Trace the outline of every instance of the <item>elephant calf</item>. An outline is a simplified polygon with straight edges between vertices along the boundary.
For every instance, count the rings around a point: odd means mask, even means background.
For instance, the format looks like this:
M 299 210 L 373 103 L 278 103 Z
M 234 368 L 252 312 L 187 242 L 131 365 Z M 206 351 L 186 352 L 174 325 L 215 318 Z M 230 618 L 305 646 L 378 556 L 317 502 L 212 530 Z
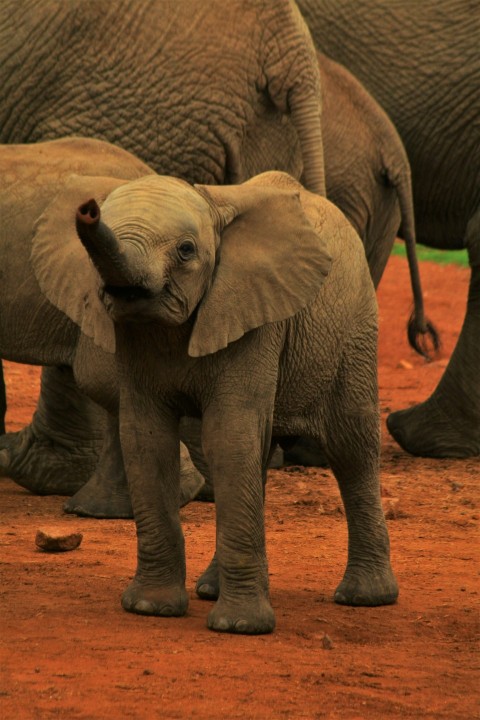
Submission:
M 120 438 L 137 530 L 138 564 L 135 578 L 121 597 L 124 609 L 143 614 L 177 616 L 186 613 L 184 542 L 178 514 L 179 478 L 179 421 L 182 416 L 202 417 L 202 444 L 216 492 L 217 541 L 216 556 L 197 586 L 201 596 L 219 595 L 207 621 L 211 629 L 236 633 L 266 633 L 274 629 L 274 615 L 270 604 L 263 515 L 263 489 L 269 457 L 273 446 L 304 434 L 321 444 L 340 486 L 349 529 L 348 560 L 345 574 L 334 596 L 341 604 L 376 605 L 393 603 L 399 591 L 389 562 L 389 542 L 379 494 L 379 421 L 376 368 L 377 315 L 375 295 L 361 241 L 342 213 L 326 199 L 310 194 L 288 175 L 271 171 L 238 186 L 193 187 L 181 180 L 153 175 L 123 184 L 97 179 L 73 181 L 38 223 L 35 245 L 49 247 L 49 263 L 41 263 L 41 251 L 35 272 L 46 295 L 98 345 L 115 354 L 119 381 Z M 71 208 L 77 205 L 76 230 L 94 265 L 84 262 L 76 284 L 66 293 L 59 292 L 68 268 L 68 254 L 75 254 L 79 263 L 82 248 L 76 237 Z M 51 247 L 49 239 L 60 221 L 64 230 L 64 246 Z M 80 383 L 84 362 L 78 365 Z

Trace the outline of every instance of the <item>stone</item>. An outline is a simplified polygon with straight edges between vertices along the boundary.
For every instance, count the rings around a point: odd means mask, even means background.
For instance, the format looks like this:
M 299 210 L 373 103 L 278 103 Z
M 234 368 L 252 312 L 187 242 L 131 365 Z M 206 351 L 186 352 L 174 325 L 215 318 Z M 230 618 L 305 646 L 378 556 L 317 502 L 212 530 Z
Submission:
M 83 534 L 79 532 L 72 532 L 63 528 L 42 528 L 37 531 L 35 539 L 35 543 L 38 548 L 47 552 L 60 552 L 71 551 L 79 547 L 83 538 Z

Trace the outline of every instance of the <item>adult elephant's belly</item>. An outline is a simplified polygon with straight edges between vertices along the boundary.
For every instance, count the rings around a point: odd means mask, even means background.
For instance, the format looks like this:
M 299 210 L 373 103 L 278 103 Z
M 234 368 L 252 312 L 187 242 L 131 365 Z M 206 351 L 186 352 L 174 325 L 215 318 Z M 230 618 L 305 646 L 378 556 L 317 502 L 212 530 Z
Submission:
M 479 142 L 477 166 L 470 166 L 469 162 L 460 168 L 458 163 L 453 163 L 445 170 L 440 166 L 428 171 L 429 159 L 424 158 L 425 169 L 423 170 L 419 160 L 414 164 L 412 173 L 417 242 L 427 246 L 443 250 L 464 250 L 467 225 L 470 219 L 480 207 L 480 144 Z M 469 175 L 468 192 L 465 192 L 465 175 Z M 438 181 L 443 177 L 443 182 Z

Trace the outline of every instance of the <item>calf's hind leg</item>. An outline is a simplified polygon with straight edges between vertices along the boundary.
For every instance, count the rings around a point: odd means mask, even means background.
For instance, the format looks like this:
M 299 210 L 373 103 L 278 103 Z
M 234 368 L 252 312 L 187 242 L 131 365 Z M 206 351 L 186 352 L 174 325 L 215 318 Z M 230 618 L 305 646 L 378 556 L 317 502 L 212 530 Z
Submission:
M 389 538 L 381 503 L 379 475 L 380 432 L 378 407 L 375 347 L 372 352 L 355 353 L 362 345 L 362 339 L 357 337 L 357 342 L 352 343 L 351 351 L 346 353 L 339 372 L 335 394 L 327 404 L 325 423 L 326 436 L 325 449 L 326 455 L 339 485 L 345 509 L 348 528 L 348 561 L 344 576 L 334 595 L 335 602 L 350 605 L 374 606 L 394 603 L 398 595 L 398 586 L 390 564 Z

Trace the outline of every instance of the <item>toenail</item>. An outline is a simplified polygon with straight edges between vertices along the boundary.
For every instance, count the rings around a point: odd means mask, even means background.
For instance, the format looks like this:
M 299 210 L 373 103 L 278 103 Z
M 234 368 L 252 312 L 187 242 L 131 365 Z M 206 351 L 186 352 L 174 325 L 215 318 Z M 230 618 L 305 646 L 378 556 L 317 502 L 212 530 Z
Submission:
M 215 627 L 220 630 L 228 630 L 229 628 L 229 623 L 227 619 L 225 618 L 221 618 L 217 623 L 216 621 Z
M 138 612 L 147 613 L 152 613 L 153 608 L 152 607 L 151 603 L 145 600 L 140 600 L 135 604 L 135 608 Z
M 202 585 L 198 587 L 198 592 L 201 593 L 208 595 L 211 595 L 215 593 L 214 589 L 211 585 L 207 584 L 202 584 Z

